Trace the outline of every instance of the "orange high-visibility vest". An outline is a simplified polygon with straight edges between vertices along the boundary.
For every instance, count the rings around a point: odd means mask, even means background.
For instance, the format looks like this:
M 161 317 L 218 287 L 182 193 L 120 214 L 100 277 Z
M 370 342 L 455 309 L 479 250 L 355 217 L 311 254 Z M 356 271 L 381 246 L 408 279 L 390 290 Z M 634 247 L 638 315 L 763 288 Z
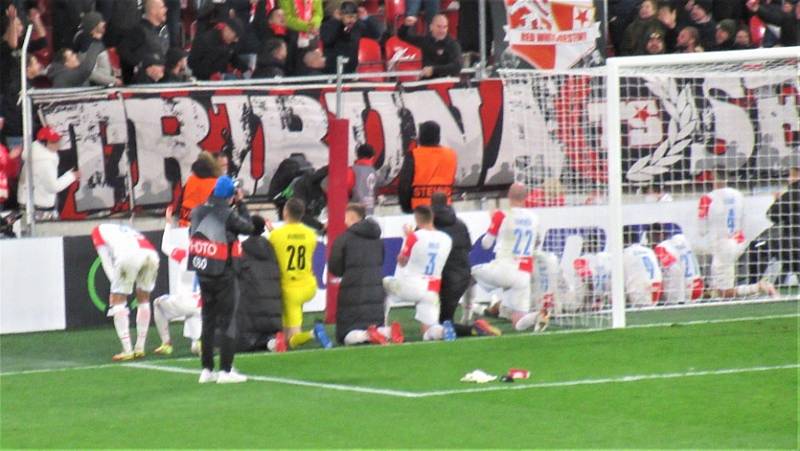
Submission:
M 217 178 L 215 177 L 203 178 L 199 177 L 192 172 L 187 179 L 186 183 L 183 188 L 182 201 L 179 212 L 179 226 L 184 227 L 188 227 L 190 223 L 191 212 L 196 207 L 205 203 L 213 191 Z
M 457 155 L 453 149 L 441 146 L 420 146 L 412 150 L 414 161 L 414 176 L 412 184 L 411 209 L 421 205 L 430 205 L 432 194 L 436 192 L 444 192 L 448 197 L 449 204 L 455 179 L 457 167 Z

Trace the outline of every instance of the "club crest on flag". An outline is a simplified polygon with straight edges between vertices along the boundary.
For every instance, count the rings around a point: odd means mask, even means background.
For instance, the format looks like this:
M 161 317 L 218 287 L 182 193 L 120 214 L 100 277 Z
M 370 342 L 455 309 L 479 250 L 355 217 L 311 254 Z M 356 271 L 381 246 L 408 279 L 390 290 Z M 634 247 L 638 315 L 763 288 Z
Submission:
M 566 0 L 562 1 L 544 0 L 504 0 L 506 11 L 505 41 L 509 43 L 509 49 L 516 55 L 534 67 L 540 69 L 559 69 L 572 67 L 595 49 L 596 40 L 600 35 L 600 22 L 597 18 L 593 0 Z

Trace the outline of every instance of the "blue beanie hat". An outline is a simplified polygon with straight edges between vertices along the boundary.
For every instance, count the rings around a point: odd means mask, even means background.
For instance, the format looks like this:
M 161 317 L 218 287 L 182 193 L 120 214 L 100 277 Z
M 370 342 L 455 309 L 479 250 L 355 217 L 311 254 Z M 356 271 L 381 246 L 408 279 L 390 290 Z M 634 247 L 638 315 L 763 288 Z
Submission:
M 235 187 L 233 179 L 227 175 L 223 175 L 218 178 L 215 185 L 213 192 L 214 197 L 226 199 L 234 195 Z

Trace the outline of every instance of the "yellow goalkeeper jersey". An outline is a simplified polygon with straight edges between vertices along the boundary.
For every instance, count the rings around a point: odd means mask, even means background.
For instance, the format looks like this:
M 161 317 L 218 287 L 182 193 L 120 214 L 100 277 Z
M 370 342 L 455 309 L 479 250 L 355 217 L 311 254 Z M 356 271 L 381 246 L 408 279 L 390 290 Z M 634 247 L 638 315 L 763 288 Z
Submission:
M 281 283 L 295 283 L 313 280 L 316 286 L 316 280 L 313 270 L 313 257 L 317 242 L 315 230 L 301 223 L 288 223 L 270 232 L 269 239 L 275 251 L 281 273 Z

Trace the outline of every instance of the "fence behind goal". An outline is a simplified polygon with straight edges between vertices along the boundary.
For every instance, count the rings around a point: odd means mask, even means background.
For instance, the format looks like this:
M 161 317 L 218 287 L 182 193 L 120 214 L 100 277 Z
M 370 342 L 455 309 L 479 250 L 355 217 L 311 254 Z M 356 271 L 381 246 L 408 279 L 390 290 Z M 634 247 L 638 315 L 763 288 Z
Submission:
M 515 180 L 529 186 L 528 206 L 537 207 L 545 235 L 541 243 L 538 276 L 534 276 L 534 302 L 539 304 L 546 294 L 555 298 L 554 321 L 560 325 L 624 326 L 627 311 L 741 303 L 760 303 L 774 299 L 799 299 L 800 237 L 798 232 L 800 175 L 800 79 L 798 75 L 799 47 L 782 49 L 611 59 L 605 68 L 565 72 L 503 71 L 508 117 L 514 131 Z

